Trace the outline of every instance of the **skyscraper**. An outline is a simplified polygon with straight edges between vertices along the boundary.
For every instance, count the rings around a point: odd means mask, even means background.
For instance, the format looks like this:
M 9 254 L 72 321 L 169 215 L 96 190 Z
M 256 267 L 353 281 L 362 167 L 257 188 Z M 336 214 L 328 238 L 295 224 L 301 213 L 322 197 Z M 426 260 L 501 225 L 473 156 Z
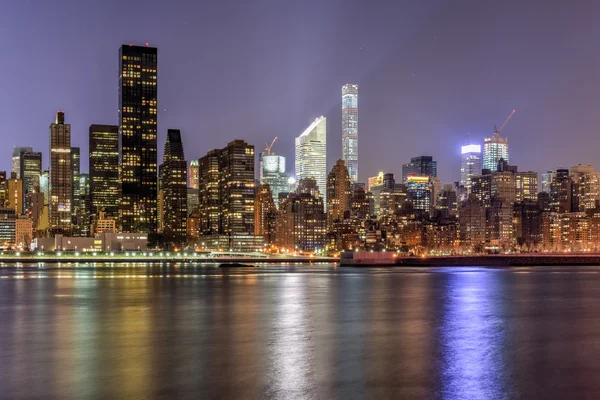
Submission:
M 7 208 L 14 210 L 16 215 L 20 215 L 24 213 L 23 200 L 24 200 L 23 193 L 23 181 L 17 177 L 16 172 L 12 172 L 10 178 L 7 183 L 7 194 L 6 196 Z
M 199 235 L 211 235 L 221 233 L 220 196 L 220 150 L 215 149 L 210 151 L 203 157 L 199 159 L 199 187 L 198 192 L 200 216 L 199 227 Z
M 48 202 L 49 206 L 50 232 L 53 234 L 59 234 L 70 235 L 72 230 L 72 209 L 71 200 L 72 196 L 71 143 L 71 128 L 70 124 L 65 124 L 65 119 L 64 112 L 58 112 L 56 116 L 55 122 L 50 125 L 50 162 L 49 185 L 49 198 Z
M 164 235 L 165 241 L 177 245 L 181 245 L 186 243 L 187 231 L 187 163 L 185 159 L 180 130 L 169 129 L 167 133 L 167 139 L 165 146 L 163 158 L 163 162 L 160 167 L 160 181 L 163 198 L 163 213 L 161 217 L 162 230 Z
M 29 200 L 31 194 L 40 190 L 40 178 L 42 166 L 42 152 L 22 152 L 20 158 L 20 175 L 23 182 L 23 190 L 24 206 L 25 212 L 29 211 L 31 204 Z
M 498 171 L 498 162 L 501 158 L 508 163 L 510 162 L 509 158 L 508 139 L 499 136 L 497 132 L 491 137 L 484 139 L 483 164 L 483 169 L 488 169 L 491 171 Z
M 120 206 L 120 221 L 124 232 L 148 232 L 151 242 L 157 231 L 157 48 L 122 45 L 119 54 L 119 114 L 120 152 L 122 191 Z
M 189 180 L 189 187 L 193 189 L 198 189 L 199 182 L 198 177 L 198 160 L 192 160 L 189 165 L 189 170 L 188 174 Z
M 231 238 L 235 236 L 246 236 L 254 234 L 254 202 L 255 198 L 254 163 L 254 147 L 242 140 L 233 140 L 225 148 L 212 150 L 199 160 L 199 189 L 200 231 L 201 235 L 210 235 L 214 234 L 227 235 Z
M 80 147 L 71 147 L 71 175 L 72 179 L 71 192 L 71 204 L 72 210 L 73 230 L 72 234 L 75 236 L 81 236 L 81 225 L 77 218 L 79 215 L 80 187 Z
M 290 185 L 288 182 L 290 177 L 286 170 L 286 161 L 285 157 L 273 154 L 267 155 L 260 153 L 260 185 L 266 184 L 269 185 L 270 191 L 273 197 L 276 207 L 279 203 L 279 193 L 290 193 Z
M 338 160 L 332 170 L 328 175 L 327 180 L 327 207 L 328 227 L 329 231 L 333 230 L 335 224 L 339 222 L 344 216 L 344 212 L 350 210 L 350 200 L 351 196 L 350 183 L 350 178 L 348 170 L 346 167 L 344 160 Z
M 118 219 L 119 211 L 120 192 L 119 185 L 119 137 L 118 126 L 110 125 L 91 125 L 89 129 L 89 177 L 91 208 L 90 212 L 94 215 L 99 211 L 104 210 L 107 218 Z
M 17 179 L 21 179 L 21 154 L 24 153 L 28 152 L 29 153 L 33 152 L 33 151 L 32 147 L 14 147 L 12 158 L 12 172 L 16 172 L 16 177 Z
M 403 179 L 403 183 L 407 183 L 408 179 L 407 180 L 408 176 L 429 177 L 437 177 L 437 162 L 433 160 L 432 156 L 420 156 L 411 158 L 410 163 L 403 165 L 402 171 Z
M 476 144 L 469 144 L 471 145 L 462 146 L 461 151 L 461 178 L 460 182 L 461 186 L 465 187 L 468 193 L 470 193 L 471 183 L 471 177 L 481 175 L 482 171 L 482 167 L 481 146 Z
M 407 199 L 412 205 L 415 211 L 422 214 L 431 212 L 432 207 L 432 185 L 429 177 L 423 176 L 417 176 L 409 175 L 407 179 Z
M 275 240 L 275 227 L 277 214 L 277 210 L 272 193 L 268 184 L 261 184 L 257 189 L 254 210 L 255 214 L 254 223 L 254 235 L 262 235 L 266 244 L 272 244 Z
M 358 85 L 354 84 L 347 84 L 342 87 L 342 157 L 345 162 L 350 178 L 352 184 L 358 182 Z
M 315 179 L 321 195 L 324 199 L 324 204 L 326 204 L 326 178 L 327 174 L 326 165 L 326 118 L 322 116 L 314 121 L 300 136 L 295 139 L 295 174 L 298 181 L 302 179 L 311 178 Z

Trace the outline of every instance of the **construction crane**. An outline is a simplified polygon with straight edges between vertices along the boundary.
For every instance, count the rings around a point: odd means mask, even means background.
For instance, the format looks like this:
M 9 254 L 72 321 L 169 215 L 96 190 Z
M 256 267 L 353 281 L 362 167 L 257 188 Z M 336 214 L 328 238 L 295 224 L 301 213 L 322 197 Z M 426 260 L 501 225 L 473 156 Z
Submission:
M 271 150 L 275 142 L 278 138 L 279 137 L 275 137 L 271 143 L 270 146 L 268 143 L 264 143 L 266 144 L 266 149 L 265 147 L 266 153 L 266 155 L 269 156 L 271 155 Z
M 512 117 L 516 111 L 517 110 L 512 110 L 512 111 L 508 117 L 506 119 L 499 129 L 496 128 L 496 125 L 494 125 L 494 133 L 497 137 Z

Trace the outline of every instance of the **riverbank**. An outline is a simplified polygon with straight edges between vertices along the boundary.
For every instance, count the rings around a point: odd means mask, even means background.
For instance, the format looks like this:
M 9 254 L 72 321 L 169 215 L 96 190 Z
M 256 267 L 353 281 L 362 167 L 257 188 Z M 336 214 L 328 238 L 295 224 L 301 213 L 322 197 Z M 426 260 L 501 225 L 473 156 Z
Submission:
M 600 253 L 586 254 L 562 254 L 537 253 L 533 254 L 514 254 L 492 255 L 462 256 L 407 257 L 397 257 L 393 254 L 386 258 L 372 259 L 366 258 L 354 260 L 343 255 L 341 261 L 341 266 L 354 266 L 358 267 L 381 266 L 421 266 L 425 267 L 444 266 L 498 266 L 502 267 L 519 266 L 541 266 L 564 265 L 596 265 L 600 266 Z
M 0 254 L 0 263 L 247 263 L 251 264 L 258 263 L 265 263 L 269 264 L 280 263 L 296 263 L 339 262 L 339 258 L 323 257 L 295 256 L 288 257 L 274 256 L 220 256 L 200 254 L 183 254 L 163 256 L 146 253 L 132 253 L 130 254 L 98 254 L 94 255 L 82 254 L 78 255 L 74 254 L 63 254 L 59 255 L 53 254 Z

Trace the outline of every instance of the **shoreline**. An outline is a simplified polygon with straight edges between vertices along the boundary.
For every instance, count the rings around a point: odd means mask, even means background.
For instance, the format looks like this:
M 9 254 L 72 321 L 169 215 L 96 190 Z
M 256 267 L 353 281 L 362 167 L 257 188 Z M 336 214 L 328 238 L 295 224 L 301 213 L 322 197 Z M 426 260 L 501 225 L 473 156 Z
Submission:
M 368 259 L 357 262 L 353 260 L 346 260 L 342 257 L 341 266 L 358 267 L 399 267 L 403 266 L 412 267 L 461 267 L 488 266 L 492 267 L 545 266 L 592 265 L 600 266 L 600 253 L 586 254 L 539 254 L 513 254 L 491 255 L 463 256 L 440 256 L 418 257 L 399 257 L 391 259 L 370 261 Z

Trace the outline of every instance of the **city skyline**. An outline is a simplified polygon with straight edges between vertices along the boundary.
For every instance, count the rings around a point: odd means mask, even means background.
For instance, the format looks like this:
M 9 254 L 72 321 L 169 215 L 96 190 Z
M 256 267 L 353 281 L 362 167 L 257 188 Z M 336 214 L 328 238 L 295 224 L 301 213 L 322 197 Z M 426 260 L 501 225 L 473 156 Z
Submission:
M 108 25 L 108 4 L 92 10 L 82 5 L 63 8 L 68 25 L 44 34 L 30 33 L 29 40 L 19 37 L 1 44 L 1 50 L 23 60 L 26 70 L 10 63 L 1 67 L 0 82 L 15 95 L 0 104 L 9 116 L 7 132 L 20 132 L 8 138 L 8 147 L 36 145 L 44 136 L 45 128 L 58 109 L 65 110 L 73 127 L 73 146 L 84 149 L 87 129 L 92 124 L 117 124 L 117 101 L 114 90 L 118 69 L 112 56 L 121 43 L 156 46 L 167 59 L 182 60 L 163 64 L 159 115 L 158 142 L 165 141 L 167 127 L 180 128 L 192 158 L 218 146 L 217 136 L 236 137 L 243 130 L 249 133 L 243 138 L 260 150 L 263 143 L 275 136 L 281 137 L 274 150 L 293 163 L 293 139 L 304 122 L 324 113 L 329 122 L 328 170 L 341 155 L 341 123 L 339 89 L 349 81 L 361 86 L 361 164 L 359 182 L 381 170 L 399 172 L 402 161 L 417 154 L 430 154 L 440 163 L 440 179 L 444 182 L 459 180 L 460 148 L 469 132 L 479 142 L 493 133 L 493 125 L 501 123 L 509 110 L 518 109 L 514 119 L 502 134 L 511 142 L 511 162 L 538 172 L 579 163 L 596 164 L 593 150 L 600 142 L 590 135 L 598 121 L 588 104 L 593 104 L 592 90 L 596 77 L 592 69 L 594 53 L 588 47 L 592 26 L 587 6 L 565 11 L 553 4 L 537 9 L 535 1 L 518 7 L 526 14 L 536 10 L 549 24 L 528 28 L 529 22 L 511 15 L 512 1 L 491 7 L 475 4 L 469 7 L 442 8 L 447 13 L 435 12 L 423 5 L 402 13 L 407 24 L 401 29 L 393 12 L 373 11 L 358 22 L 360 27 L 347 38 L 338 38 L 332 34 L 344 21 L 337 8 L 325 4 L 320 21 L 331 20 L 331 27 L 320 24 L 305 37 L 299 34 L 306 25 L 300 17 L 293 30 L 275 41 L 273 48 L 245 50 L 234 38 L 202 39 L 211 60 L 185 52 L 205 27 L 193 18 L 195 6 L 172 11 L 158 5 L 144 24 L 109 24 L 116 28 L 96 38 L 93 33 Z M 280 18 L 261 29 L 260 20 L 247 22 L 241 29 L 255 39 L 273 36 L 296 15 L 307 16 L 310 7 L 298 5 L 289 10 L 276 6 L 269 14 Z M 2 15 L 3 27 L 34 25 L 55 8 L 45 4 L 27 14 L 21 5 L 10 5 Z M 502 60 L 511 59 L 510 64 L 489 63 L 487 54 L 471 38 L 482 36 L 496 43 Z M 508 17 L 513 27 L 509 33 L 479 25 L 491 13 Z M 58 41 L 66 48 L 77 48 L 79 53 L 67 67 L 49 52 Z M 242 17 L 221 4 L 207 8 L 202 20 L 216 13 L 233 13 L 228 23 L 235 24 Z M 249 63 L 248 72 L 232 76 L 233 67 L 219 68 L 235 57 Z M 277 69 L 264 63 L 284 51 L 283 43 L 293 44 L 298 54 L 287 53 Z M 340 51 L 349 46 L 356 51 L 353 65 L 340 64 Z M 565 59 L 578 58 L 578 66 L 547 62 L 559 50 Z M 242 107 L 233 90 L 254 93 L 256 100 Z M 33 53 L 47 58 L 46 72 L 37 75 Z M 579 20 L 578 28 L 561 25 L 560 31 L 549 27 L 568 17 Z M 144 10 L 131 4 L 122 6 L 122 19 Z M 360 15 L 364 8 L 355 3 L 343 10 L 344 16 Z M 17 82 L 22 88 L 26 72 L 28 81 L 24 86 L 40 88 L 34 100 L 30 90 L 14 89 Z M 327 67 L 318 71 L 311 67 L 311 53 Z M 442 63 L 432 61 L 458 51 L 460 55 Z M 576 153 L 563 151 L 572 143 L 583 143 Z M 205 94 L 198 105 L 192 96 L 200 90 Z M 229 118 L 227 109 L 243 113 L 237 118 Z M 88 170 L 86 153 L 82 153 L 82 171 Z M 89 29 L 77 29 L 86 21 L 93 20 Z M 233 46 L 229 51 L 220 48 L 223 41 Z M 464 38 L 472 49 L 458 44 Z M 176 28 L 167 34 L 161 26 Z M 7 159 L 0 169 L 9 171 Z M 464 94 L 458 102 L 454 97 L 457 92 Z M 43 161 L 50 160 L 43 147 Z M 543 38 L 557 45 L 550 48 Z M 249 75 L 258 75 L 250 84 Z M 57 94 L 58 81 L 63 86 Z M 254 16 L 257 8 L 249 7 Z

